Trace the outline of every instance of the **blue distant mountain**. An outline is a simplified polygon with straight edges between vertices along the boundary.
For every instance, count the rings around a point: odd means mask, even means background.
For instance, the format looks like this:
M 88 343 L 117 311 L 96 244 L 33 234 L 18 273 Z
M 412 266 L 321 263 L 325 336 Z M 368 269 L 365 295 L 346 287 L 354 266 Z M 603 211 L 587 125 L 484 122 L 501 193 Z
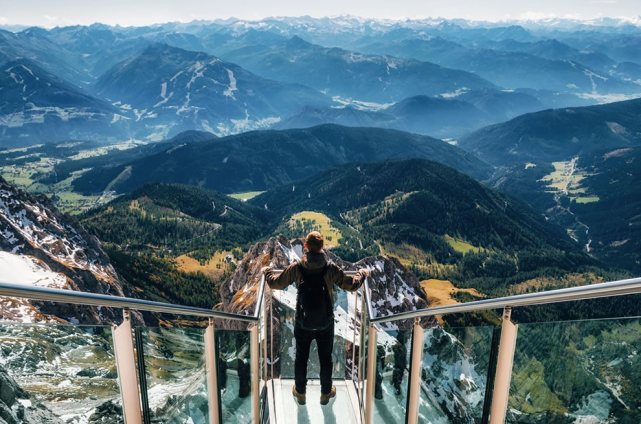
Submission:
M 4 63 L 0 72 L 0 147 L 15 147 L 47 141 L 71 139 L 100 139 L 104 142 L 127 139 L 128 135 L 125 124 L 119 122 L 118 110 L 107 103 L 94 97 L 80 89 L 41 69 L 38 65 L 27 59 L 20 59 Z
M 278 82 L 258 76 L 238 66 L 202 52 L 193 52 L 162 44 L 154 44 L 132 58 L 116 66 L 101 76 L 94 88 L 95 95 L 107 99 L 126 113 L 133 112 L 136 122 L 143 124 L 138 126 L 137 136 L 151 140 L 159 140 L 183 130 L 192 129 L 203 130 L 223 135 L 267 127 L 304 106 L 328 106 L 332 100 L 316 91 L 299 84 Z
M 566 48 L 564 53 L 560 51 L 562 46 L 552 41 L 531 45 L 519 44 L 517 49 L 512 42 L 512 51 L 483 48 L 468 47 L 440 37 L 432 37 L 427 39 L 413 38 L 390 43 L 377 43 L 361 46 L 362 51 L 374 54 L 389 54 L 431 62 L 447 67 L 472 72 L 500 86 L 511 89 L 524 88 L 542 89 L 579 94 L 638 93 L 641 88 L 638 84 L 614 77 L 608 73 L 615 63 L 604 55 L 595 54 L 584 55 L 572 48 Z M 586 63 L 598 66 L 597 70 L 577 60 L 584 59 Z
M 327 123 L 358 127 L 377 127 L 394 129 L 428 135 L 439 138 L 456 138 L 487 125 L 505 121 L 523 113 L 538 111 L 546 108 L 534 96 L 523 93 L 508 92 L 492 89 L 464 91 L 451 98 L 420 96 L 410 97 L 392 105 L 375 111 L 363 110 L 351 106 L 318 108 L 314 107 L 306 107 L 272 126 L 276 129 L 295 128 L 304 128 Z
M 329 95 L 369 102 L 387 103 L 400 101 L 408 97 L 419 95 L 433 96 L 453 92 L 462 88 L 472 89 L 495 88 L 494 84 L 474 74 L 408 58 L 403 59 L 387 55 L 372 55 L 336 48 L 327 48 L 309 43 L 298 36 L 284 42 L 268 45 L 247 46 L 224 54 L 224 58 L 259 74 L 276 80 L 295 82 L 309 86 Z
M 576 107 L 633 97 L 641 93 L 640 28 L 627 21 L 600 19 L 589 25 L 567 20 L 555 20 L 549 24 L 526 22 L 502 24 L 436 19 L 381 21 L 343 16 L 334 18 L 271 18 L 256 22 L 233 19 L 213 22 L 169 23 L 138 27 L 115 27 L 101 24 L 52 28 L 28 28 L 15 32 L 0 30 L 0 65 L 24 59 L 54 80 L 68 95 L 101 111 L 84 122 L 76 112 L 69 122 L 47 113 L 46 125 L 29 121 L 34 115 L 34 107 L 20 96 L 12 95 L 0 120 L 4 123 L 3 144 L 19 145 L 79 137 L 106 142 L 134 139 L 156 142 L 186 130 L 208 131 L 220 136 L 254 129 L 299 127 L 324 123 L 391 128 L 454 139 L 468 132 L 546 108 Z M 26 119 L 10 115 L 24 110 Z

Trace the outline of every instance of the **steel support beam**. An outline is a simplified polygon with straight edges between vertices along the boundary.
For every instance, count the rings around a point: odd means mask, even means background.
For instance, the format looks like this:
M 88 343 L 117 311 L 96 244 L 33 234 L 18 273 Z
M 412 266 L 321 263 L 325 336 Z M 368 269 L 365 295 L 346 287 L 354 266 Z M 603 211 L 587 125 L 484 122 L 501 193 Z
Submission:
M 219 424 L 221 415 L 220 412 L 218 384 L 217 378 L 218 360 L 218 355 L 216 350 L 215 339 L 214 321 L 211 317 L 209 320 L 209 324 L 205 331 L 205 336 L 204 340 L 205 344 L 206 368 L 206 374 L 208 394 L 209 420 L 210 424 Z
M 492 398 L 492 403 L 490 411 L 490 424 L 504 424 L 507 410 L 512 371 L 517 335 L 518 326 L 511 321 L 511 308 L 505 307 L 503 314 L 503 319 L 494 386 Z
M 423 329 L 420 325 L 420 319 L 416 318 L 413 328 L 413 332 L 411 358 L 408 398 L 407 419 L 407 424 L 417 424 L 418 420 L 418 409 L 421 386 L 421 380 L 423 344 Z
M 274 318 L 273 314 L 274 306 L 274 292 L 270 291 L 271 296 L 270 297 L 269 319 L 270 339 L 270 372 L 271 370 L 270 377 L 272 380 L 275 378 L 274 367 L 274 357 L 275 359 L 274 352 Z M 278 322 L 280 322 L 280 317 L 278 317 Z M 280 301 L 280 297 L 278 300 Z
M 252 380 L 251 384 L 253 397 L 252 398 L 252 405 L 253 423 L 260 423 L 260 386 L 259 382 L 260 380 L 259 353 L 260 349 L 259 344 L 259 333 L 258 324 L 253 324 L 250 330 L 250 341 L 251 359 L 251 372 Z
M 114 344 L 119 383 L 122 398 L 123 412 L 124 420 L 126 424 L 142 424 L 142 411 L 140 401 L 140 395 L 137 377 L 136 362 L 130 313 L 129 309 L 123 309 L 123 316 L 124 318 L 122 324 L 114 329 Z
M 262 306 L 263 309 L 262 314 L 262 319 L 259 315 L 259 321 L 262 325 L 260 337 L 259 336 L 262 349 L 263 367 L 263 379 L 264 385 L 266 385 L 269 377 L 268 373 L 267 358 L 268 360 L 267 337 L 267 329 L 268 319 L 266 301 L 263 301 Z
M 369 323 L 368 345 L 367 370 L 366 393 L 364 402 L 365 406 L 365 424 L 371 424 L 373 421 L 373 404 L 375 384 L 376 374 L 377 339 L 377 331 L 373 323 Z
M 358 303 L 358 292 L 353 292 L 354 300 L 354 304 L 353 327 L 352 351 L 352 362 L 351 377 L 352 385 L 354 382 L 356 367 L 356 335 L 357 331 L 356 330 Z M 349 329 L 349 324 L 348 327 Z

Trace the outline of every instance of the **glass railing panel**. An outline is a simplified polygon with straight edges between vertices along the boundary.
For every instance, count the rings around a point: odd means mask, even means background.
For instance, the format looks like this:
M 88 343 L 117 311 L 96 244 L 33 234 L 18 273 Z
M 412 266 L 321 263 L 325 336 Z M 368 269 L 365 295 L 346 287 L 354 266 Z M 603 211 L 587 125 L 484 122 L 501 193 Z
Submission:
M 368 346 L 370 333 L 369 328 L 370 324 L 368 310 L 366 304 L 365 296 L 361 296 L 361 316 L 359 362 L 358 366 L 359 390 L 359 397 L 361 409 L 365 409 L 367 370 Z
M 488 382 L 488 372 L 490 368 L 493 338 L 495 327 L 442 328 L 424 330 L 419 411 L 419 422 L 480 424 L 482 422 L 485 396 Z
M 171 424 L 191 423 L 196 424 L 209 424 L 208 397 L 206 377 L 204 337 L 205 329 L 153 328 L 137 328 L 138 346 L 142 347 L 146 380 L 147 396 L 151 421 L 156 423 Z
M 219 403 L 221 407 L 222 423 L 227 424 L 240 424 L 251 423 L 253 419 L 252 410 L 252 395 L 251 386 L 252 378 L 259 378 L 251 375 L 251 357 L 250 332 L 242 330 L 229 330 L 215 329 L 216 351 L 219 357 L 218 366 L 218 379 Z
M 376 333 L 376 363 L 373 410 L 373 423 L 380 424 L 395 422 L 406 422 L 410 358 L 412 335 L 411 325 L 400 325 L 396 322 L 386 324 L 386 329 L 378 327 Z
M 346 332 L 346 378 L 351 380 L 354 388 L 358 389 L 359 385 L 358 376 L 360 340 L 361 307 L 362 303 L 360 292 L 347 293 L 347 312 L 346 321 L 347 325 Z
M 291 285 L 287 289 L 276 292 L 275 298 L 280 302 L 280 377 L 284 379 L 294 379 L 295 352 L 296 353 L 294 330 L 296 301 L 297 291 L 295 285 Z M 336 290 L 334 301 L 334 345 L 332 353 L 333 367 L 332 378 L 344 380 L 346 373 L 346 359 L 347 339 L 351 339 L 353 335 L 349 330 L 349 319 L 347 294 L 341 290 Z M 314 340 L 311 345 L 307 373 L 307 379 L 318 379 L 320 369 L 316 342 Z
M 267 398 L 267 387 L 266 387 L 268 375 L 267 350 L 267 340 L 266 311 L 263 304 L 259 313 L 258 329 L 259 353 L 259 382 L 260 404 L 260 417 L 262 418 L 261 422 L 268 422 L 269 414 Z
M 33 324 L 0 324 L 0 396 L 14 411 L 19 422 L 65 422 L 74 423 L 123 422 L 121 401 L 111 327 L 101 326 L 37 325 Z M 3 416 L 0 410 L 0 421 L 4 418 L 11 422 L 11 416 Z M 5 371 L 8 375 L 10 381 L 3 377 Z
M 351 351 L 348 359 L 348 347 L 353 341 L 353 330 L 351 326 L 354 314 L 350 315 L 349 300 L 348 292 L 335 287 L 334 308 L 334 334 L 333 363 L 334 365 L 333 378 L 343 380 L 346 378 L 348 373 L 347 368 L 350 359 L 351 362 Z
M 598 320 L 552 323 L 520 324 L 518 330 L 506 423 L 637 423 L 641 421 L 641 319 L 629 319 Z

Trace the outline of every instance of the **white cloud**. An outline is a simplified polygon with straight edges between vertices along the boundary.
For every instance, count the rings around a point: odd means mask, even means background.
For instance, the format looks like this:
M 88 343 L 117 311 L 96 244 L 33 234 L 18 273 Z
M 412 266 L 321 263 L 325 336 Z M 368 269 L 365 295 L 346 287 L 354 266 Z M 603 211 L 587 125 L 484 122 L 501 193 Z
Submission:
M 535 21 L 555 18 L 558 16 L 554 13 L 550 13 L 538 12 L 528 11 L 528 12 L 520 14 L 518 18 L 521 20 L 528 20 Z
M 47 20 L 51 22 L 58 20 L 58 17 L 47 15 L 42 16 Z
M 0 25 L 4 25 L 8 23 L 8 19 L 6 17 L 0 16 Z

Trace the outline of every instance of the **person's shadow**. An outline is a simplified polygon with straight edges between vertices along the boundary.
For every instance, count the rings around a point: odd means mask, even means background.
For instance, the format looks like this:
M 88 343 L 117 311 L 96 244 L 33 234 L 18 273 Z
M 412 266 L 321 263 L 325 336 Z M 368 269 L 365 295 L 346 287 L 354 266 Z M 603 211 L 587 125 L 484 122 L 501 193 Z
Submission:
M 320 407 L 323 413 L 324 424 L 336 424 L 336 416 L 333 409 L 333 401 L 328 405 Z M 297 419 L 297 423 L 301 424 L 312 423 L 310 419 L 308 411 L 306 405 L 298 407 Z
M 299 406 L 298 408 L 297 419 L 297 423 L 301 424 L 306 423 L 311 423 L 307 409 L 307 407 L 303 406 Z
M 323 413 L 324 419 L 324 424 L 336 424 L 336 417 L 333 408 L 333 403 L 335 402 L 331 401 L 329 405 L 324 406 L 321 408 Z

